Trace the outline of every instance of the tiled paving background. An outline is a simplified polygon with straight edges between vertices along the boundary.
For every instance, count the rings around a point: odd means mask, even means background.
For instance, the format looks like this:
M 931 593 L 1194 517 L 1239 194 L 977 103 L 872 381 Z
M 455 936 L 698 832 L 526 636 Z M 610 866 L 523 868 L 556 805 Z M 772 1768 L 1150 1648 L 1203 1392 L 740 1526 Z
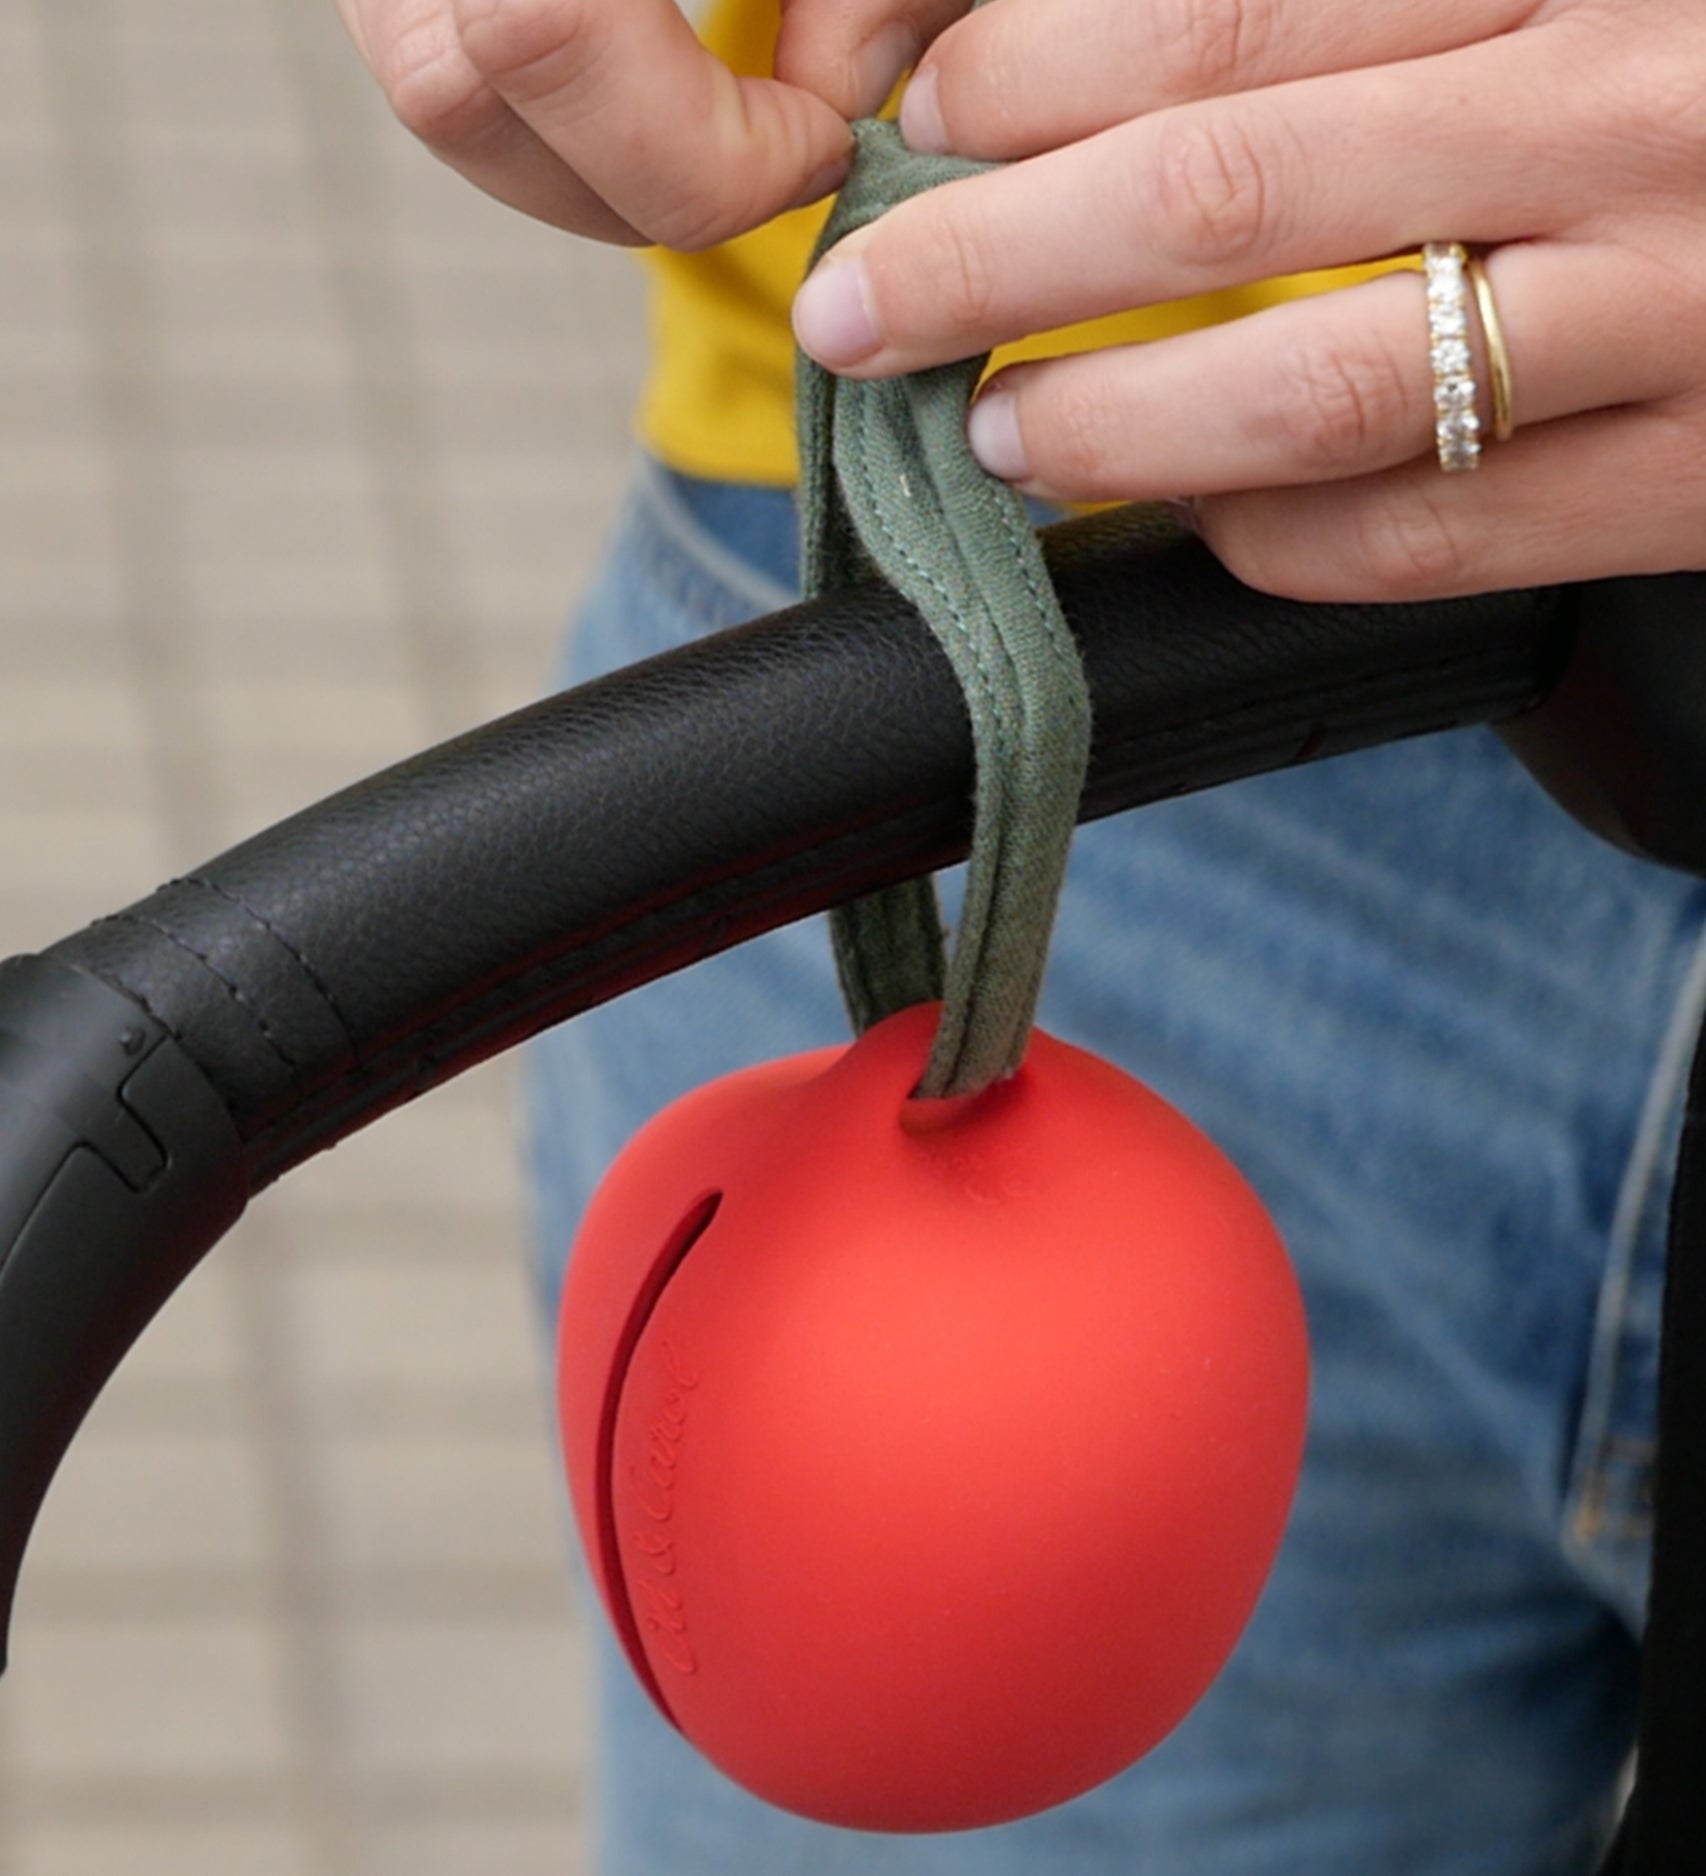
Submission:
M 399 130 L 343 40 L 329 0 L 5 0 L 0 7 L 0 955 L 50 941 L 307 800 L 529 696 L 543 683 L 556 621 L 589 566 L 617 495 L 639 347 L 633 262 L 523 223 L 442 171 Z M 0 1686 L 0 1871 L 5 1876 L 572 1876 L 583 1867 L 581 1690 L 536 1326 L 529 1312 L 507 1072 L 500 1065 L 396 1116 L 272 1192 L 160 1319 L 93 1418 L 51 1499 L 22 1588 L 13 1671 Z

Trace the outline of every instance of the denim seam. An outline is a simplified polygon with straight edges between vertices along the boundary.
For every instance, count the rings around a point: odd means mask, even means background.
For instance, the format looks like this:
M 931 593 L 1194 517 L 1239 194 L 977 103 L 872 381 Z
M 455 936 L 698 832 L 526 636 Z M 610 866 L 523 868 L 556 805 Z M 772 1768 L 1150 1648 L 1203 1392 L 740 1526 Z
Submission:
M 673 555 L 656 557 L 641 578 L 661 603 L 673 629 L 660 642 L 669 648 L 690 642 L 716 629 L 731 594 L 713 578 L 675 561 Z
M 1696 938 L 1694 952 L 1663 1036 L 1626 1167 L 1611 1228 L 1608 1267 L 1596 1310 L 1586 1398 L 1580 1415 L 1566 1499 L 1567 1541 L 1583 1550 L 1599 1540 L 1625 1541 L 1649 1535 L 1651 1512 L 1613 1510 L 1612 1465 L 1637 1466 L 1651 1459 L 1657 1440 L 1618 1435 L 1611 1425 L 1622 1363 L 1624 1325 L 1636 1257 L 1649 1229 L 1664 1227 L 1652 1214 L 1664 1190 L 1662 1152 L 1674 1106 L 1682 1090 L 1706 1001 L 1706 934 Z
M 644 645 L 630 645 L 625 664 L 680 647 L 713 629 L 731 609 L 729 593 L 715 578 L 690 564 L 679 541 L 669 538 L 663 529 L 652 491 L 642 486 L 636 474 L 624 499 L 609 555 L 610 562 L 632 566 L 627 579 L 637 589 L 618 601 L 621 610 L 638 617 L 643 610 L 654 625 L 659 617 L 667 622 L 667 630 L 654 630 Z M 567 644 L 571 655 L 563 676 L 566 683 L 582 681 L 584 675 L 572 657 L 587 612 L 584 606 L 571 621 Z
M 797 594 L 764 591 L 756 584 L 765 578 L 722 548 L 713 567 L 704 564 L 699 542 L 705 536 L 698 522 L 683 510 L 655 464 L 642 457 L 631 485 L 616 551 L 638 548 L 636 578 L 642 586 L 636 602 L 656 628 L 647 652 L 654 654 L 691 643 L 713 631 L 728 628 L 797 601 Z
M 671 488 L 664 469 L 650 456 L 641 452 L 634 476 L 636 497 L 684 564 L 681 571 L 714 586 L 718 584 L 742 605 L 751 605 L 753 617 L 797 604 L 799 595 L 729 550 L 700 524 Z

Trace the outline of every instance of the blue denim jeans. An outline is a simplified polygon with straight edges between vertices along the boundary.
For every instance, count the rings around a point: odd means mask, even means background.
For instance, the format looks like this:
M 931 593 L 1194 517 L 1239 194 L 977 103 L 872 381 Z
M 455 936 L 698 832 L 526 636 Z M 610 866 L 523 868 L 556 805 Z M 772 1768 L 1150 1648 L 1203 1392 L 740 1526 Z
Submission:
M 1208 1697 L 1144 1763 L 1073 1804 L 1002 1830 L 899 1840 L 826 1829 L 771 1810 L 723 1781 L 674 1735 L 605 1647 L 596 1799 L 604 1876 L 1303 1876 L 1556 1876 L 1591 1869 L 1631 1740 L 1649 1528 L 1648 1498 L 1665 1205 L 1687 1046 L 1702 1003 L 1702 887 L 1604 847 L 1557 812 L 1489 731 L 1472 730 L 1390 746 L 1160 805 L 1079 831 L 1045 993 L 1044 1026 L 1116 1059 L 1193 1116 L 1230 1152 L 1270 1205 L 1299 1267 L 1316 1370 L 1304 1477 L 1282 1557 L 1247 1634 Z M 545 1296 L 552 1300 L 580 1209 L 611 1156 L 649 1114 L 692 1085 L 759 1058 L 845 1038 L 824 929 L 815 921 L 774 934 L 579 1018 L 534 1046 L 529 1079 Z M 795 579 L 793 512 L 786 493 L 688 481 L 642 461 L 612 548 L 573 633 L 566 676 L 575 681 L 789 601 Z

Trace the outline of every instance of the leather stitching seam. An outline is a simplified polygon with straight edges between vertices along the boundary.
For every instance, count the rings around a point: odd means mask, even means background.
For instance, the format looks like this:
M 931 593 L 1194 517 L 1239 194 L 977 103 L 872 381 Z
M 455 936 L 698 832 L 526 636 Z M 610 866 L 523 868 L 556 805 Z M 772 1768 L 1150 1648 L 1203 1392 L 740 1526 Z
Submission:
M 222 988 L 228 997 L 244 1014 L 254 1028 L 294 1078 L 300 1078 L 301 1068 L 267 1020 L 237 983 L 215 966 L 207 955 L 159 921 L 132 910 L 113 915 L 102 923 L 130 924 L 156 933 L 173 946 L 195 959 Z M 201 1057 L 195 1049 L 189 1049 L 190 1057 L 201 1066 Z
M 352 1029 L 329 985 L 296 945 L 269 919 L 234 893 L 204 875 L 192 873 L 182 882 L 205 890 L 238 909 L 276 940 L 298 966 L 309 983 L 322 999 L 341 1029 L 352 1054 L 359 1054 Z

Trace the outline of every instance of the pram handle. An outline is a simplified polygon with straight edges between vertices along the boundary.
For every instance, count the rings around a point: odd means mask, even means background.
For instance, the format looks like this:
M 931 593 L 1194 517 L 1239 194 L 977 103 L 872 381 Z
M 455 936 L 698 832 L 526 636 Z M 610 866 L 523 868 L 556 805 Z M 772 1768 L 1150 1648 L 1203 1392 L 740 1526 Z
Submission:
M 587 1007 L 771 928 L 961 856 L 967 843 L 972 751 L 954 680 L 919 621 L 889 590 L 876 586 L 782 612 L 534 705 L 353 786 L 35 956 L 0 964 L 0 1662 L 22 1550 L 53 1472 L 89 1405 L 148 1320 L 259 1189 L 298 1163 L 465 1068 Z M 1525 712 L 1554 689 L 1596 589 L 1552 589 L 1408 606 L 1302 605 L 1253 594 L 1153 512 L 1123 509 L 1049 529 L 1047 554 L 1091 677 L 1098 726 L 1084 818 L 1385 740 Z

